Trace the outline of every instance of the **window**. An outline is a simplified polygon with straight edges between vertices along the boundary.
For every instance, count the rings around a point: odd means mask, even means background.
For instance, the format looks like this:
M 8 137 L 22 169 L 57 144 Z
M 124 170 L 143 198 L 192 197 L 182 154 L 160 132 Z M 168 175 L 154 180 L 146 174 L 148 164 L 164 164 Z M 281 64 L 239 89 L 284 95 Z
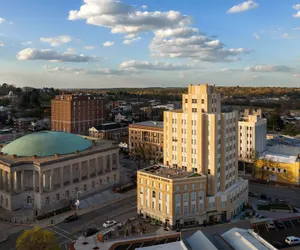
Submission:
M 155 209 L 155 203 L 156 202 L 152 201 L 152 209 Z
M 201 103 L 204 104 L 204 99 L 203 100 L 202 98 Z
M 187 191 L 188 190 L 188 186 L 186 185 L 184 185 L 184 190 Z
M 167 183 L 166 188 L 166 190 L 169 191 L 169 185 Z
M 196 204 L 192 204 L 191 207 L 191 213 L 195 213 Z
M 46 205 L 49 205 L 50 202 L 48 201 L 50 200 L 49 197 L 46 197 L 46 203 L 45 201 Z
M 195 184 L 192 184 L 192 190 L 196 189 L 195 188 Z
M 184 214 L 187 214 L 188 212 L 188 206 L 186 204 L 184 207 Z
M 152 191 L 152 198 L 156 198 L 156 192 L 154 191 Z
M 194 192 L 192 192 L 191 195 L 191 200 L 194 201 L 195 201 L 196 197 L 196 193 Z
M 183 196 L 184 199 L 184 202 L 188 202 L 188 194 L 184 194 L 184 198 Z
M 159 200 L 163 199 L 162 198 L 162 194 L 163 193 L 159 192 Z
M 96 188 L 95 187 L 95 182 L 92 182 L 92 189 Z
M 180 187 L 178 186 L 176 186 L 176 191 L 179 191 L 180 189 Z
M 176 214 L 179 215 L 180 213 L 180 207 L 178 205 L 176 208 Z
M 161 204 L 159 202 L 159 209 L 157 210 L 161 211 Z
M 83 188 L 85 192 L 87 189 L 87 185 L 84 185 L 84 188 Z
M 176 203 L 180 203 L 180 194 L 177 194 L 175 200 L 176 198 Z
M 68 189 L 65 193 L 65 198 L 68 199 L 69 197 L 69 193 Z
M 26 200 L 27 200 L 27 204 L 31 204 L 32 202 L 32 200 L 30 196 L 28 196 Z
M 107 183 L 109 183 L 110 179 L 108 175 L 107 179 Z
M 143 184 L 143 178 L 140 178 L 140 183 Z
M 60 199 L 60 195 L 58 194 L 56 194 L 56 201 L 59 201 Z

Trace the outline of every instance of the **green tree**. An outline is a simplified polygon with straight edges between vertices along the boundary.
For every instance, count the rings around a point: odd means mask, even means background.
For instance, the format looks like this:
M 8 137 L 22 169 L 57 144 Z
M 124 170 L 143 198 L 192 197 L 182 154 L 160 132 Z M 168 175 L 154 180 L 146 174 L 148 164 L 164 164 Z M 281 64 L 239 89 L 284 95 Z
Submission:
M 286 124 L 284 130 L 283 129 L 283 134 L 291 136 L 297 136 L 295 135 L 300 134 L 300 130 L 293 124 Z
M 269 116 L 267 121 L 268 125 L 268 129 L 275 131 L 276 128 L 282 129 L 284 126 L 283 122 L 278 114 L 274 113 L 271 113 Z
M 26 230 L 24 231 L 21 236 L 17 239 L 16 246 L 17 250 L 59 250 L 60 248 L 56 241 L 55 235 L 51 232 L 47 230 L 44 230 L 38 227 L 35 227 L 37 228 Z

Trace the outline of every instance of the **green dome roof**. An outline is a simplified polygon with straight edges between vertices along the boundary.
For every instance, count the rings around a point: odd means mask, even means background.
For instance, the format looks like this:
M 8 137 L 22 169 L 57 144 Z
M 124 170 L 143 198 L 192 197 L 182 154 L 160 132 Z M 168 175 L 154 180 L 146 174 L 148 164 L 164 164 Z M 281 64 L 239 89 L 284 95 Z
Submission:
M 86 149 L 91 146 L 92 146 L 92 142 L 80 136 L 74 134 L 63 132 L 45 131 L 34 133 L 22 137 L 15 140 L 3 147 L 1 151 L 6 154 L 10 155 L 25 156 L 31 156 L 35 155 L 40 156 L 51 156 L 57 154 L 67 154 L 74 153 L 76 150 L 81 151 Z

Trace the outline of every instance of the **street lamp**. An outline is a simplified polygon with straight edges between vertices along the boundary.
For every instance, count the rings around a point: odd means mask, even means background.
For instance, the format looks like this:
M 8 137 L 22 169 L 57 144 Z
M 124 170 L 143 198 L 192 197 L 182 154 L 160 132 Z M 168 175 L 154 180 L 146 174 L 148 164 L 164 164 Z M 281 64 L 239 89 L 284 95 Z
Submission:
M 83 193 L 81 191 L 77 191 L 76 194 L 76 200 L 75 204 L 76 208 L 76 214 L 78 214 L 79 207 L 80 203 L 79 198 L 79 194 Z

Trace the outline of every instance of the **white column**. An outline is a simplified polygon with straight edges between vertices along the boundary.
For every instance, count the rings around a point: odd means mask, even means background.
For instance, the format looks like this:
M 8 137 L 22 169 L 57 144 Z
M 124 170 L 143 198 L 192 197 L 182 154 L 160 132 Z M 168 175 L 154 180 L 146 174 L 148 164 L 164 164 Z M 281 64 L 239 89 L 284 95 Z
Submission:
M 36 192 L 36 170 L 33 170 L 32 179 L 33 177 L 33 192 Z
M 62 188 L 64 185 L 64 166 L 60 168 L 60 187 Z
M 70 164 L 69 172 L 69 176 L 70 184 L 73 184 L 73 166 L 74 165 Z
M 87 162 L 87 177 L 89 180 L 90 176 L 90 161 L 89 160 L 85 161 Z
M 51 168 L 49 177 L 50 183 L 50 191 L 53 191 L 54 189 L 54 170 L 52 169 Z
M 19 189 L 18 184 L 18 180 L 17 176 L 18 172 L 16 171 L 13 173 L 14 177 L 14 190 L 17 191 Z
M 43 173 L 41 172 L 39 172 L 39 193 L 40 195 L 43 194 Z
M 0 169 L 0 190 L 4 189 L 3 188 L 3 171 L 4 170 Z
M 25 179 L 24 176 L 25 172 L 23 169 L 21 172 L 21 190 L 24 191 L 25 190 L 25 186 L 24 179 Z

